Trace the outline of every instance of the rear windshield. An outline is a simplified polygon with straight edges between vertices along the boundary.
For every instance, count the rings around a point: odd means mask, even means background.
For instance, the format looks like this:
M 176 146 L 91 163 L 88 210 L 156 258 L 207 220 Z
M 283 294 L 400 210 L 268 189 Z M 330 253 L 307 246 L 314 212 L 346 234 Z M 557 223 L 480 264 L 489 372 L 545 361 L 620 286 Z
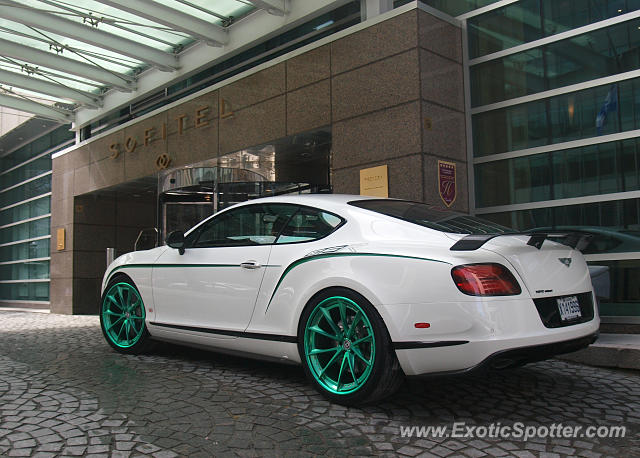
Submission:
M 386 199 L 368 199 L 348 202 L 348 204 L 361 208 L 393 217 L 432 229 L 444 232 L 466 234 L 482 234 L 513 233 L 512 229 L 475 217 L 447 210 L 421 203 L 407 201 Z

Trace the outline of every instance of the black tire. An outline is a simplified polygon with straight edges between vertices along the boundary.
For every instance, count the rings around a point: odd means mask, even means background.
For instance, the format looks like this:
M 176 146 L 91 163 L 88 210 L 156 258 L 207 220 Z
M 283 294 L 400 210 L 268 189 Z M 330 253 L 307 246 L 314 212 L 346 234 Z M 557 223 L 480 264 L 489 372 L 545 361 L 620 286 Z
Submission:
M 108 344 L 119 353 L 128 354 L 141 354 L 152 350 L 153 344 L 145 323 L 146 311 L 140 293 L 131 278 L 124 274 L 117 274 L 110 281 L 105 289 L 101 299 L 99 311 L 101 329 L 104 337 Z
M 350 289 L 336 287 L 321 291 L 308 302 L 301 316 L 298 328 L 298 348 L 305 374 L 317 390 L 332 402 L 345 405 L 362 405 L 377 402 L 394 394 L 400 387 L 404 379 L 404 374 L 399 364 L 387 329 L 377 310 L 361 295 Z M 336 318 L 342 313 L 339 305 L 334 305 L 331 301 L 345 302 L 347 307 L 346 318 L 347 326 L 340 320 L 335 324 L 343 333 L 339 340 L 331 339 L 324 334 L 317 335 L 315 328 L 333 329 L 321 309 L 329 309 L 329 314 Z M 362 339 L 355 335 L 348 335 L 352 328 L 357 328 L 353 323 L 357 320 L 357 309 L 363 313 L 368 323 L 360 318 L 361 328 L 353 331 L 366 336 Z M 352 383 L 342 383 L 343 392 L 341 392 L 341 379 L 346 360 L 348 364 L 345 380 Z M 376 342 L 372 350 L 366 343 L 356 344 L 364 340 Z M 339 371 L 334 360 L 343 358 Z M 338 372 L 337 383 L 335 375 L 329 375 L 329 371 Z M 316 345 L 321 339 L 324 343 L 320 349 Z M 349 312 L 355 312 L 351 322 Z M 308 351 L 319 352 L 308 356 Z

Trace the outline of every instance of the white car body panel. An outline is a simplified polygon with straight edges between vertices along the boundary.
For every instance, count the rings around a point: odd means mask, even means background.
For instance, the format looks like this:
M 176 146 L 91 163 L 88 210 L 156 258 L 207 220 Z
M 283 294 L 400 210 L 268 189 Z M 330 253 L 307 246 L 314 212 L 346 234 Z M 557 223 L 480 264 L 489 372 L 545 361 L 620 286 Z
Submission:
M 546 240 L 540 249 L 527 245 L 527 236 L 498 236 L 474 251 L 450 251 L 451 245 L 463 235 L 448 234 L 345 204 L 362 196 L 308 195 L 254 200 L 241 205 L 283 202 L 317 208 L 340 215 L 346 222 L 331 234 L 319 240 L 291 244 L 212 248 L 187 248 L 184 255 L 167 246 L 123 255 L 107 268 L 102 290 L 115 273 L 130 275 L 141 295 L 147 312 L 146 324 L 153 338 L 300 363 L 296 340 L 301 312 L 311 298 L 324 289 L 337 286 L 352 289 L 366 298 L 381 315 L 393 343 L 424 343 L 426 348 L 395 349 L 401 366 L 406 375 L 465 370 L 471 368 L 497 352 L 516 348 L 566 341 L 597 333 L 599 320 L 593 294 L 594 316 L 589 322 L 555 328 L 545 327 L 532 299 L 592 292 L 588 269 L 581 252 Z M 513 296 L 479 297 L 463 294 L 452 281 L 451 270 L 454 266 L 474 263 L 499 263 L 508 268 L 521 286 L 523 292 Z M 240 262 L 256 260 L 263 267 L 253 270 L 242 269 Z M 415 323 L 430 323 L 427 329 L 417 329 Z M 192 267 L 201 264 L 226 265 L 222 267 Z M 571 258 L 569 267 L 557 258 Z
M 244 331 L 248 326 L 263 277 L 267 268 L 247 269 L 241 267 L 241 262 L 254 261 L 266 266 L 268 262 L 271 245 L 256 246 L 202 248 L 186 250 L 183 255 L 172 249 L 165 251 L 157 260 L 158 267 L 153 267 L 152 280 L 156 317 L 155 321 L 161 323 L 169 323 L 182 326 L 200 326 L 204 323 L 215 323 L 215 327 L 222 330 Z

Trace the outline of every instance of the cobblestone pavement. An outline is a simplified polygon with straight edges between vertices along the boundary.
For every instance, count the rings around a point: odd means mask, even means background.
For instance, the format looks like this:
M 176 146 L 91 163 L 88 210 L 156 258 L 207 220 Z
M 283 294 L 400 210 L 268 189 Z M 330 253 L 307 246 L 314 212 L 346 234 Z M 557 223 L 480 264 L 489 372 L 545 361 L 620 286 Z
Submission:
M 0 456 L 42 456 L 75 455 L 120 457 L 135 456 L 309 456 L 313 455 L 500 456 L 640 456 L 640 373 L 589 367 L 557 361 L 532 364 L 523 368 L 484 375 L 441 379 L 413 379 L 406 384 L 398 395 L 381 405 L 359 409 L 332 405 L 312 390 L 299 367 L 267 363 L 163 344 L 152 355 L 132 357 L 115 354 L 102 339 L 97 317 L 0 311 Z M 496 421 L 506 426 L 520 421 L 528 426 L 571 425 L 625 425 L 628 433 L 624 439 L 577 438 L 573 439 L 543 438 L 532 439 L 401 437 L 400 427 L 439 425 L 452 426 L 455 421 L 471 426 L 487 426 Z

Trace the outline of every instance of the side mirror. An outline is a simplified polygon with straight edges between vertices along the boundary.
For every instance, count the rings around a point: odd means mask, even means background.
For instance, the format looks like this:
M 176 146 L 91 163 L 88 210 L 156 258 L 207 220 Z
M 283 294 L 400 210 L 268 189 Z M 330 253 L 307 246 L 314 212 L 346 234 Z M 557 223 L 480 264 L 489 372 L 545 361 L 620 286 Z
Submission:
M 170 247 L 179 250 L 179 255 L 183 255 L 185 251 L 185 240 L 183 231 L 173 231 L 167 236 L 166 240 L 166 244 Z

